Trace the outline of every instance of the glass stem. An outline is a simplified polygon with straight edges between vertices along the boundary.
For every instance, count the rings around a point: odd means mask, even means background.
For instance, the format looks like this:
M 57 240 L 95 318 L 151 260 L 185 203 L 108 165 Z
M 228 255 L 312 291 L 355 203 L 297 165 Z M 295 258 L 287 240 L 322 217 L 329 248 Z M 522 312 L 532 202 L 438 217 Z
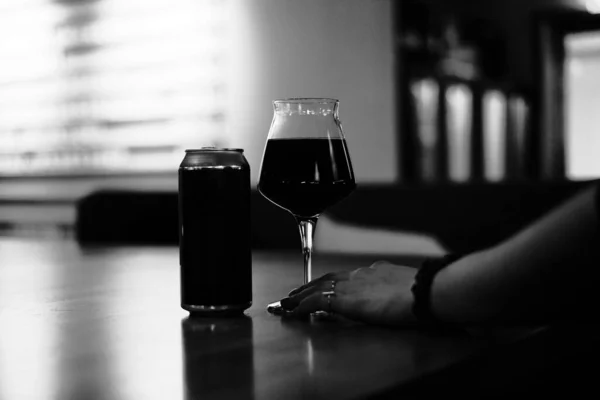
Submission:
M 299 226 L 300 234 L 302 242 L 302 249 L 304 257 L 304 285 L 312 280 L 312 275 L 311 260 L 313 245 L 313 239 L 317 221 L 317 217 L 309 218 L 301 218 L 296 217 Z

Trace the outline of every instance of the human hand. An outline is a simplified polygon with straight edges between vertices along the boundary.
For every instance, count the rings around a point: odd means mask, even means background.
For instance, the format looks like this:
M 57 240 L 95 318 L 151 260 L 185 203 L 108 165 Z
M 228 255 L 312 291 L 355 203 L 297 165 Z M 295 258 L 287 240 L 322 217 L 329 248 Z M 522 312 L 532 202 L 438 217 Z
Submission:
M 412 313 L 413 299 L 411 289 L 417 269 L 410 267 L 392 264 L 384 261 L 379 261 L 366 268 L 360 268 L 350 272 L 329 273 L 308 283 L 290 292 L 288 296 L 280 301 L 282 308 L 288 311 L 285 316 L 298 317 L 304 317 L 316 311 L 322 311 L 333 312 L 347 318 L 368 323 L 391 325 L 416 325 L 416 320 Z M 328 299 L 323 293 L 332 290 L 332 282 L 335 282 L 335 294 Z

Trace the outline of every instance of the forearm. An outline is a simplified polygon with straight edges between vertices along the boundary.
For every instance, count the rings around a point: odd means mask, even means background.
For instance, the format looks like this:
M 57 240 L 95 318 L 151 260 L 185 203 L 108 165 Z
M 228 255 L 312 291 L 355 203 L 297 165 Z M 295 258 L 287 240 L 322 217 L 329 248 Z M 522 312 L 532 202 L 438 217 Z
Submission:
M 442 320 L 452 322 L 472 322 L 514 319 L 525 320 L 551 316 L 553 312 L 560 312 L 561 298 L 570 298 L 585 287 L 593 273 L 592 269 L 598 262 L 597 245 L 599 241 L 597 232 L 598 218 L 596 214 L 594 200 L 595 187 L 587 189 L 508 240 L 492 248 L 472 254 L 456 262 L 440 272 L 434 281 L 431 294 L 432 309 L 436 316 Z M 572 279 L 576 273 L 579 279 Z

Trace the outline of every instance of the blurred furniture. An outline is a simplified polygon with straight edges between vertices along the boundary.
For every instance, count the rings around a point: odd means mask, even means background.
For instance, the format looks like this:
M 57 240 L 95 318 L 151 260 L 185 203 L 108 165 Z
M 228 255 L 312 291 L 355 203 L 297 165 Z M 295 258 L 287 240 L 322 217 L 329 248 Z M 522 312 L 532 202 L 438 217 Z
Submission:
M 541 172 L 543 178 L 564 178 L 567 166 L 565 146 L 568 141 L 566 130 L 568 119 L 574 117 L 568 115 L 566 107 L 569 101 L 565 87 L 568 83 L 567 79 L 568 75 L 567 54 L 565 43 L 566 38 L 570 33 L 600 31 L 600 16 L 596 10 L 589 8 L 589 12 L 582 10 L 552 10 L 535 13 L 531 18 L 532 30 L 534 34 L 536 80 L 535 85 L 537 110 L 535 123 L 539 133 Z M 593 3 L 588 1 L 588 7 Z
M 178 233 L 177 197 L 169 192 L 115 191 L 107 191 L 96 192 L 81 199 L 77 205 L 76 233 L 79 241 L 83 243 L 121 243 L 174 244 L 178 243 Z
M 597 325 L 544 328 L 507 328 L 469 333 L 449 330 L 394 329 L 329 320 L 286 320 L 266 313 L 265 304 L 279 298 L 302 280 L 301 260 L 296 252 L 256 251 L 253 260 L 254 304 L 242 318 L 190 318 L 179 307 L 179 270 L 177 249 L 170 247 L 99 247 L 84 250 L 71 241 L 35 241 L 0 239 L 0 375 L 2 399 L 241 399 L 292 399 L 429 398 L 433 395 L 454 398 L 509 398 L 514 395 L 540 397 L 564 388 L 572 396 L 579 395 L 594 382 L 581 361 L 598 359 Z M 315 273 L 356 268 L 364 264 L 362 257 L 327 257 L 315 262 Z
M 73 237 L 77 217 L 76 210 L 77 202 L 87 195 L 103 188 L 111 188 L 111 190 L 130 190 L 134 188 L 141 191 L 164 192 L 176 190 L 177 186 L 177 177 L 176 173 L 171 172 L 163 174 L 133 174 L 103 175 L 99 176 L 91 175 L 21 177 L 0 177 L 0 234 L 6 235 L 29 236 L 46 236 Z
M 583 119 L 568 115 L 567 81 L 569 68 L 565 40 L 570 33 L 600 31 L 599 3 L 595 1 L 495 1 L 483 2 L 408 0 L 394 3 L 397 104 L 398 151 L 399 156 L 398 173 L 407 184 L 482 183 L 525 181 L 553 181 L 566 179 L 569 165 L 565 149 L 569 145 L 565 130 L 570 121 Z M 488 96 L 500 98 L 501 109 L 487 108 L 485 103 Z M 489 167 L 498 161 L 502 174 L 489 174 Z M 456 175 L 456 168 L 466 170 Z
M 551 183 L 522 183 L 487 185 L 436 185 L 419 187 L 403 186 L 360 186 L 353 194 L 327 211 L 326 215 L 337 222 L 358 227 L 381 228 L 430 235 L 436 238 L 450 251 L 468 252 L 495 244 L 511 235 L 586 185 L 586 182 L 564 182 Z M 177 194 L 172 192 L 142 192 L 119 190 L 94 192 L 78 201 L 76 216 L 76 236 L 79 242 L 85 245 L 102 244 L 155 244 L 178 245 L 178 235 Z M 299 249 L 299 236 L 292 217 L 286 212 L 269 202 L 257 191 L 253 191 L 251 196 L 252 228 L 252 248 L 278 248 Z
M 509 69 L 507 35 L 489 13 L 477 7 L 420 0 L 408 0 L 394 4 L 397 68 L 396 76 L 398 104 L 397 108 L 398 148 L 399 160 L 398 171 L 404 184 L 444 184 L 450 182 L 464 184 L 501 181 L 510 182 L 527 179 L 536 179 L 539 160 L 536 138 L 532 134 L 530 121 L 531 97 L 526 88 L 516 82 Z M 490 105 L 490 98 L 497 103 Z
M 510 236 L 588 184 L 587 182 L 573 182 L 563 181 L 552 183 L 519 183 L 467 185 L 444 185 L 385 187 L 371 186 L 361 187 L 348 198 L 332 208 L 328 215 L 338 221 L 360 226 L 378 227 L 432 235 L 440 241 L 449 251 L 460 252 L 468 252 L 490 246 Z
M 121 190 L 104 190 L 91 193 L 78 201 L 76 209 L 76 239 L 84 245 L 103 244 L 153 244 L 178 245 L 178 201 L 176 192 L 158 192 Z M 251 195 L 252 233 L 252 248 L 292 248 L 299 249 L 300 239 L 293 218 L 268 201 L 255 190 Z

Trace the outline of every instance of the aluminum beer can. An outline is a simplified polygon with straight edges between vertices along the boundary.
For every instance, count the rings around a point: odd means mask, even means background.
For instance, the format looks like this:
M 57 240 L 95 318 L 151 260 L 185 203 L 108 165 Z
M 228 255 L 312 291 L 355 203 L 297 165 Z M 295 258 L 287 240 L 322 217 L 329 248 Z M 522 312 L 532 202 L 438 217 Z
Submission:
M 179 239 L 180 263 L 181 307 L 194 314 L 204 314 L 208 315 L 240 313 L 252 305 L 252 271 L 250 225 L 250 169 L 242 149 L 210 148 L 187 150 L 179 169 Z

